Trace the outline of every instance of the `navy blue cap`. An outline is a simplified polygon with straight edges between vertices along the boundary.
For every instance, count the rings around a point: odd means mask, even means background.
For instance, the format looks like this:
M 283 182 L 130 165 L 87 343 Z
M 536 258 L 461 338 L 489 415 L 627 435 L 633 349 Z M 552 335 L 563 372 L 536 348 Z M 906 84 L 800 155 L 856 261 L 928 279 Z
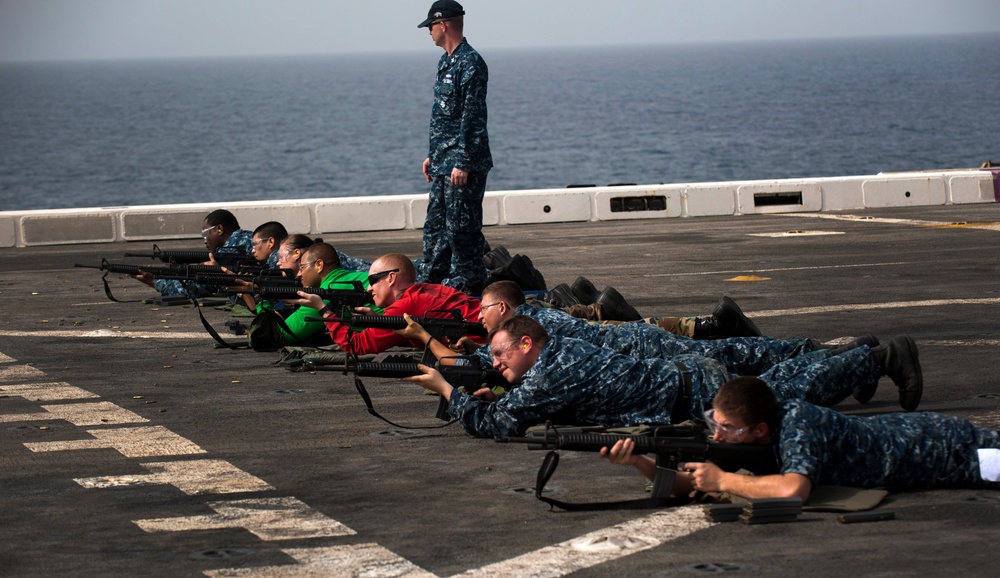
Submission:
M 432 5 L 428 13 L 427 19 L 418 24 L 418 28 L 426 27 L 435 21 L 453 18 L 465 14 L 464 8 L 457 2 L 453 0 L 437 0 Z

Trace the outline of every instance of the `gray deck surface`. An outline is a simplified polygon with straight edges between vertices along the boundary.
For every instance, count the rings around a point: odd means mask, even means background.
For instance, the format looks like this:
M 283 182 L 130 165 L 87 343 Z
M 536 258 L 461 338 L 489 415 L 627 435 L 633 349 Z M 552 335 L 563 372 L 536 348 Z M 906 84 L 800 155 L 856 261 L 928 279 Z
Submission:
M 151 243 L 0 249 L 0 279 L 0 440 L 0 576 L 195 576 L 221 569 L 241 569 L 249 575 L 347 575 L 361 567 L 370 575 L 619 576 L 699 575 L 699 565 L 731 564 L 730 570 L 761 576 L 993 576 L 1000 533 L 1000 492 L 952 490 L 892 494 L 879 508 L 896 514 L 894 521 L 844 525 L 831 513 L 805 513 L 797 523 L 746 526 L 735 522 L 692 530 L 700 512 L 553 512 L 523 489 L 532 486 L 543 454 L 466 435 L 457 425 L 414 433 L 394 429 L 367 414 L 350 378 L 335 373 L 291 373 L 275 365 L 277 354 L 215 349 L 192 308 L 108 302 L 96 271 L 73 268 L 73 263 L 97 263 L 102 256 L 137 264 L 120 256 Z M 840 214 L 729 217 L 496 227 L 486 231 L 489 242 L 530 256 L 551 286 L 584 275 L 600 287 L 614 285 L 645 315 L 708 315 L 722 295 L 732 296 L 768 335 L 832 340 L 872 333 L 879 336 L 912 335 L 919 345 L 926 386 L 921 409 L 962 416 L 1000 428 L 1000 387 L 995 371 L 1000 358 L 1000 287 L 997 282 L 1000 206 L 990 204 L 858 211 Z M 642 497 L 644 483 L 631 469 L 606 464 L 591 454 L 567 453 L 552 483 L 566 500 L 585 501 Z M 436 401 L 413 386 L 390 380 L 367 379 L 377 409 L 400 423 L 433 426 Z M 418 230 L 327 236 L 341 251 L 366 258 L 397 250 L 417 257 L 421 245 Z M 107 436 L 128 427 L 154 427 L 200 453 L 118 451 Z M 247 530 L 248 512 L 286 511 L 303 507 L 291 525 L 302 532 L 307 514 L 324 521 L 326 532 L 261 536 Z M 209 463 L 221 464 L 256 482 L 233 494 L 178 487 Z M 838 409 L 852 413 L 897 411 L 895 387 L 885 378 L 878 393 L 867 407 L 848 399 Z M 121 300 L 154 297 L 154 291 L 126 277 L 112 275 L 112 288 Z M 96 423 L 66 420 L 86 402 L 112 404 Z M 58 385 L 80 388 L 63 399 L 44 399 Z M 658 519 L 676 532 L 643 533 Z M 228 318 L 222 311 L 205 310 L 217 328 Z M 197 241 L 160 243 L 164 248 L 196 248 Z M 351 558 L 365 552 L 382 554 L 381 563 Z M 195 470 L 181 475 L 167 466 L 187 462 Z M 232 501 L 244 505 L 242 518 L 226 508 Z M 606 529 L 634 520 L 621 535 Z M 133 414 L 142 423 L 115 423 Z M 757 281 L 732 281 L 736 276 L 757 276 Z M 301 563 L 310 552 L 326 555 Z

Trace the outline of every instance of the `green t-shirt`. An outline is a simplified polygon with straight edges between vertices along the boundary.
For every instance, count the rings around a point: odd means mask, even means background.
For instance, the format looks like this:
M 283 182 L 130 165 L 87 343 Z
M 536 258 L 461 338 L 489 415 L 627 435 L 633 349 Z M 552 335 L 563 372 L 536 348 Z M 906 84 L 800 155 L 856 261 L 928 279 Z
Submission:
M 282 335 L 285 345 L 298 345 L 326 330 L 324 323 L 307 321 L 304 319 L 321 317 L 319 313 L 315 308 L 303 306 L 297 309 L 284 320 L 291 334 L 283 328 L 281 328 Z M 359 281 L 366 290 L 368 286 L 368 273 L 363 271 L 348 271 L 338 267 L 326 275 L 320 285 L 321 289 L 351 289 L 351 281 Z M 259 303 L 256 312 L 260 313 L 265 310 L 273 310 L 273 305 L 270 301 L 264 300 Z M 373 307 L 376 313 L 382 313 L 382 309 Z

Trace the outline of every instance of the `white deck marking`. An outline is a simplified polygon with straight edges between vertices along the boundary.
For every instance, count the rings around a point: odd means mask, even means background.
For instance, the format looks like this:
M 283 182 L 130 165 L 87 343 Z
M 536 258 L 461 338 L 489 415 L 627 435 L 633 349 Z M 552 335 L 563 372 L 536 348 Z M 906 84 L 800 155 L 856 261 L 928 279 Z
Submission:
M 693 506 L 669 510 L 659 511 L 647 516 L 583 535 L 577 538 L 503 561 L 457 574 L 453 578 L 483 577 L 487 578 L 508 577 L 556 578 L 652 548 L 667 542 L 707 528 L 712 525 L 704 516 L 700 507 Z M 294 577 L 363 576 L 374 578 L 406 576 L 417 578 L 431 578 L 435 576 L 376 544 L 363 543 L 354 545 L 314 548 L 283 549 L 282 552 L 295 559 L 299 564 L 251 568 L 235 568 L 206 571 L 206 575 L 214 577 Z
M 265 541 L 304 539 L 356 535 L 354 531 L 341 523 L 317 512 L 304 503 L 293 497 L 283 497 L 219 502 L 210 502 L 206 504 L 219 514 L 213 515 L 137 520 L 133 522 L 147 532 L 168 532 L 233 528 L 244 528 Z
M 664 277 L 681 277 L 738 274 L 761 273 L 768 273 L 792 271 L 826 270 L 835 269 L 876 268 L 882 267 L 893 266 L 913 265 L 913 262 L 878 262 L 876 263 L 866 263 L 837 265 L 815 266 L 789 267 L 757 269 L 744 269 L 716 270 L 696 272 L 680 272 L 660 273 L 642 274 L 643 277 L 655 278 Z
M 797 237 L 816 236 L 839 235 L 845 234 L 844 232 L 834 231 L 806 231 L 796 230 L 794 231 L 775 232 L 767 233 L 751 233 L 747 235 L 750 236 L 776 238 Z
M 318 548 L 304 548 L 284 549 L 280 550 L 297 561 L 298 565 L 290 565 L 250 568 L 234 568 L 204 571 L 204 574 L 211 577 L 306 578 L 353 577 L 376 578 L 386 577 L 399 578 L 437 578 L 436 575 L 423 570 L 405 559 L 378 545 L 371 542 L 347 546 L 337 546 Z
M 223 460 L 206 460 L 145 463 L 140 465 L 154 473 L 143 475 L 130 475 L 83 478 L 74 479 L 77 483 L 86 488 L 105 488 L 151 484 L 159 484 L 172 485 L 188 495 L 213 494 L 223 494 L 274 490 L 274 487 L 260 479 L 245 472 Z
M 0 331 L 0 337 L 51 337 L 74 338 L 117 338 L 140 339 L 212 339 L 208 332 L 150 332 L 124 331 L 105 329 L 83 331 L 75 330 Z
M 803 213 L 787 213 L 775 215 L 789 217 L 799 217 L 870 223 L 911 225 L 928 228 L 965 228 L 983 230 L 1000 230 L 1000 223 L 990 222 L 964 222 L 960 223 L 907 219 L 886 218 L 858 215 Z
M 206 451 L 190 441 L 161 426 L 145 426 L 147 427 L 120 428 L 105 430 L 86 430 L 97 439 L 43 442 L 32 442 L 23 444 L 31 451 L 39 452 L 113 448 L 126 457 L 144 457 L 182 455 L 206 453 Z
M 36 379 L 44 376 L 44 373 L 28 365 L 9 365 L 0 367 L 0 384 L 12 383 L 29 379 Z
M 664 542 L 683 537 L 713 525 L 705 517 L 701 507 L 696 506 L 658 511 L 650 515 L 586 534 L 578 538 L 540 549 L 508 560 L 458 574 L 455 578 L 472 578 L 476 577 L 493 578 L 497 576 L 529 576 L 533 578 L 555 578 L 658 546 Z
M 16 361 L 15 359 L 6 355 L 2 353 L 0 353 L 0 363 L 10 363 Z
M 69 384 L 65 382 L 45 382 L 47 383 L 0 385 L 0 393 L 10 396 L 18 396 L 33 401 L 49 401 L 83 399 L 98 398 L 98 395 Z
M 784 316 L 829 313 L 851 311 L 881 310 L 902 308 L 965 305 L 993 305 L 1000 304 L 1000 298 L 977 298 L 973 299 L 949 299 L 908 301 L 838 305 L 782 309 L 765 310 L 745 313 L 748 317 L 755 318 Z
M 48 413 L 14 414 L 0 414 L 0 423 L 25 421 L 64 420 L 78 426 L 88 426 L 108 424 L 143 423 L 149 420 L 110 402 L 68 404 L 41 406 Z

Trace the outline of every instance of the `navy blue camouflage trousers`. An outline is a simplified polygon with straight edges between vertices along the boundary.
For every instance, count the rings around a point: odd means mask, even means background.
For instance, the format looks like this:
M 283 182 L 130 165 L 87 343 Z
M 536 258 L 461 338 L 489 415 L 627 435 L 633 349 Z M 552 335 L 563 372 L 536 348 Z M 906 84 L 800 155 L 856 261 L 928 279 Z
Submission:
M 450 174 L 434 176 L 432 181 L 426 218 L 423 227 L 423 249 L 427 270 L 427 283 L 439 283 L 449 276 L 454 258 L 455 274 L 463 279 L 462 291 L 479 294 L 485 284 L 485 270 L 482 259 L 485 251 L 485 240 L 481 232 L 483 216 L 482 206 L 488 172 L 474 172 L 468 174 L 468 184 L 463 187 L 452 187 Z

